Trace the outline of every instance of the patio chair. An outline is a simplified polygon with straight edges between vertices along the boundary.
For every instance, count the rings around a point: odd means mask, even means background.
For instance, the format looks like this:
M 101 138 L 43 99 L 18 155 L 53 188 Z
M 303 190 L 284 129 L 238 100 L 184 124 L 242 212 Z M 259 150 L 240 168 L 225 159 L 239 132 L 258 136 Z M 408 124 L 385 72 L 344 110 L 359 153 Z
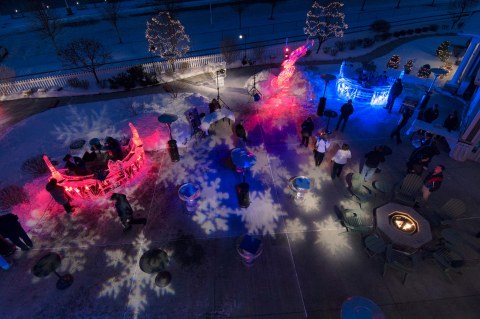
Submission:
M 352 195 L 352 199 L 360 205 L 360 207 L 371 199 L 373 195 L 371 190 L 363 184 L 363 178 L 360 174 L 354 173 L 351 177 L 351 185 L 349 189 L 349 190 Z
M 440 220 L 440 224 L 445 225 L 450 224 L 460 217 L 465 214 L 466 210 L 466 206 L 462 200 L 454 198 L 450 198 L 438 211 L 435 211 L 434 215 Z
M 432 256 L 436 264 L 442 271 L 451 284 L 453 281 L 450 275 L 451 272 L 455 272 L 461 274 L 460 270 L 465 264 L 464 257 L 449 244 L 445 244 L 433 252 Z
M 357 210 L 345 209 L 341 209 L 341 215 L 342 213 L 341 219 L 343 226 L 346 228 L 346 232 L 352 231 L 353 232 L 358 232 L 364 234 L 371 233 L 373 230 L 373 219 L 366 216 L 361 211 Z
M 376 255 L 381 254 L 385 252 L 387 246 L 385 242 L 382 238 L 375 234 L 370 234 L 364 239 L 364 243 L 366 251 L 369 257 L 372 257 Z
M 421 177 L 415 174 L 408 174 L 402 181 L 400 186 L 395 192 L 394 197 L 394 201 L 409 206 L 414 206 L 417 200 L 417 196 L 423 184 Z
M 408 275 L 416 271 L 416 267 L 417 259 L 415 258 L 410 258 L 410 265 L 405 264 L 405 256 L 400 255 L 394 251 L 392 245 L 390 244 L 386 247 L 384 267 L 382 276 L 385 277 L 386 273 L 389 268 L 396 270 L 403 273 L 402 284 L 406 282 Z

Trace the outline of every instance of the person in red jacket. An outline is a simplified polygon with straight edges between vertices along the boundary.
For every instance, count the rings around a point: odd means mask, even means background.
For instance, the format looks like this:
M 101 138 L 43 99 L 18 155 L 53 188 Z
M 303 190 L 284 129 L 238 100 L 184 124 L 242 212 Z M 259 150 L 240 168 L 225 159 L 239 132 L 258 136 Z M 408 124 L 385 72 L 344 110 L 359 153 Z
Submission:
M 442 165 L 437 165 L 432 172 L 429 173 L 424 180 L 422 191 L 423 201 L 427 201 L 431 193 L 431 192 L 435 191 L 439 189 L 443 180 L 443 172 L 446 168 Z

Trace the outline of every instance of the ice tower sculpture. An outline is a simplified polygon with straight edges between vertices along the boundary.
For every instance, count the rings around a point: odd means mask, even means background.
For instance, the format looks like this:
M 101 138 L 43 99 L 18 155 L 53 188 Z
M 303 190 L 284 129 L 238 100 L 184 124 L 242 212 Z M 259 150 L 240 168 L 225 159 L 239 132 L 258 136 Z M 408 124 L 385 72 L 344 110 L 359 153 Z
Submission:
M 307 52 L 313 45 L 314 41 L 307 39 L 306 43 L 302 46 L 296 49 L 290 54 L 289 58 L 282 62 L 282 70 L 278 76 L 271 81 L 272 88 L 284 88 L 288 87 L 290 79 L 296 70 L 295 65 L 296 61 L 300 58 L 304 56 Z

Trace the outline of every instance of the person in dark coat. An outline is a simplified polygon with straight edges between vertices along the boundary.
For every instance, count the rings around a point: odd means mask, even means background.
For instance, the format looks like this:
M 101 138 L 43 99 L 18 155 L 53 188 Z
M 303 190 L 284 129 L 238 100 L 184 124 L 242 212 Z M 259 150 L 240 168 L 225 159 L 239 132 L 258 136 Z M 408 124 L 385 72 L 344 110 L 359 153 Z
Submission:
M 362 169 L 361 174 L 364 178 L 365 183 L 366 182 L 371 180 L 374 174 L 380 163 L 385 162 L 384 151 L 383 146 L 378 146 L 373 150 L 365 154 L 366 159 Z
M 400 96 L 403 90 L 403 85 L 401 79 L 398 78 L 394 83 L 391 88 L 389 92 L 389 94 L 386 106 L 383 108 L 388 109 L 388 113 L 391 113 L 392 108 L 397 97 Z
M 22 227 L 18 220 L 18 216 L 10 213 L 0 216 L 0 235 L 9 239 L 16 245 L 24 251 L 26 251 L 33 247 L 33 243 L 25 231 Z
M 437 146 L 436 147 L 436 142 L 432 139 L 429 140 L 431 141 L 425 142 L 425 144 L 413 150 L 409 158 L 409 162 L 415 162 L 419 159 L 423 157 L 427 157 L 428 159 L 424 166 L 428 166 L 433 158 L 435 156 L 440 154 L 440 152 Z
M 343 104 L 340 110 L 340 116 L 336 126 L 336 129 L 334 130 L 338 130 L 342 121 L 343 121 L 343 125 L 341 129 L 342 133 L 348 120 L 350 115 L 354 112 L 353 104 L 351 99 L 347 101 L 347 103 Z
M 82 158 L 74 156 L 72 156 L 68 154 L 62 159 L 65 163 L 65 169 L 66 167 L 69 171 L 74 173 L 75 175 L 80 176 L 88 175 L 88 173 L 86 167 L 85 162 Z
M 242 140 L 245 142 L 247 142 L 247 138 L 245 129 L 243 125 L 243 121 L 241 121 L 236 125 L 235 130 L 235 132 L 238 138 L 244 139 Z
M 420 177 L 425 169 L 426 171 L 431 160 L 431 158 L 426 154 L 418 153 L 415 157 L 411 157 L 407 163 L 407 174 L 416 174 Z
M 0 255 L 6 257 L 7 257 L 13 254 L 16 250 L 17 249 L 15 245 L 12 244 L 8 241 L 1 235 L 0 236 Z
M 305 145 L 303 146 L 308 147 L 309 139 L 310 135 L 311 136 L 314 129 L 314 125 L 313 121 L 311 117 L 308 117 L 301 125 L 301 130 L 302 140 L 300 146 Z
M 422 188 L 422 196 L 424 201 L 427 201 L 431 193 L 431 192 L 435 191 L 439 189 L 443 180 L 443 172 L 446 168 L 442 165 L 437 165 L 432 172 L 429 173 L 424 180 L 424 182 Z
M 132 224 L 141 224 L 145 225 L 147 221 L 146 218 L 139 218 L 137 219 L 133 217 L 133 210 L 128 201 L 126 195 L 119 193 L 113 193 L 110 199 L 115 201 L 115 205 L 117 213 L 120 219 L 125 232 L 130 229 Z
M 119 141 L 113 138 L 108 136 L 105 141 L 105 147 L 111 160 L 120 160 L 123 158 L 123 154 L 121 146 Z
M 400 136 L 400 132 L 401 130 L 408 122 L 414 111 L 409 108 L 406 108 L 403 112 L 401 117 L 395 129 L 391 132 L 390 137 L 392 140 L 395 136 L 397 144 L 401 144 L 402 142 Z
M 457 130 L 459 126 L 459 120 L 457 111 L 456 110 L 452 113 L 450 113 L 444 122 L 443 126 L 450 132 L 453 130 Z
M 439 115 L 438 104 L 435 104 L 435 105 L 431 107 L 426 109 L 423 115 L 423 121 L 428 122 L 426 123 L 431 123 L 439 117 Z
M 50 193 L 53 199 L 59 204 L 63 206 L 67 214 L 73 213 L 74 209 L 70 203 L 70 198 L 63 187 L 58 185 L 56 180 L 57 179 L 53 178 L 47 183 L 46 188 L 46 190 Z
M 217 110 L 221 109 L 221 106 L 218 100 L 214 98 L 214 100 L 213 98 L 210 104 L 209 102 L 209 109 L 210 113 L 212 113 L 216 111 Z

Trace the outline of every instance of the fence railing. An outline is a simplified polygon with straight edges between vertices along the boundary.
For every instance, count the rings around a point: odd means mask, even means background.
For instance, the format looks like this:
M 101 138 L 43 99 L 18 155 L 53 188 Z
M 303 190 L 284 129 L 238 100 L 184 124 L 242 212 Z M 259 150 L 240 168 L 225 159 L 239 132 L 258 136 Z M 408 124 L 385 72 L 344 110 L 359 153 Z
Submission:
M 129 69 L 136 66 L 142 66 L 147 73 L 160 75 L 163 73 L 173 72 L 175 70 L 183 70 L 193 68 L 200 68 L 210 64 L 223 62 L 223 56 L 220 54 L 196 57 L 192 57 L 179 59 L 172 63 L 165 61 L 115 67 L 102 69 L 102 67 L 96 71 L 98 77 L 101 81 L 106 80 L 123 72 L 125 72 Z M 76 78 L 90 82 L 94 81 L 93 73 L 87 72 L 76 72 L 62 75 L 55 75 L 29 79 L 10 82 L 0 83 L 0 94 L 7 95 L 24 92 L 29 92 L 34 90 L 43 89 L 62 88 L 68 86 L 68 80 Z

